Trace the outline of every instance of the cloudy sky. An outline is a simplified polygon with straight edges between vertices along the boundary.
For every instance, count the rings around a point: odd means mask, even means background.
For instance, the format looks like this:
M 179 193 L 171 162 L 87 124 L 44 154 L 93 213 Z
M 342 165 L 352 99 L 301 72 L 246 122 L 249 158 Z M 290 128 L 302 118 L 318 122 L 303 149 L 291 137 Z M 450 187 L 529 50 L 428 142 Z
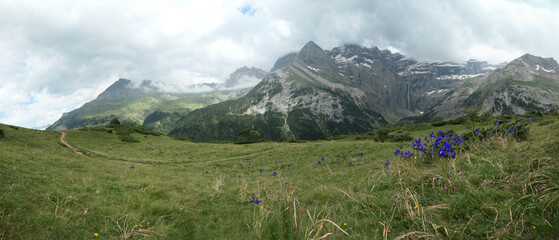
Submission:
M 512 60 L 528 52 L 539 56 L 559 58 L 559 1 L 468 0 L 460 1 L 423 0 L 419 1 L 351 0 L 337 1 L 259 0 L 149 1 L 138 0 L 124 1 L 103 0 L 87 1 L 50 1 L 0 0 L 0 123 L 37 128 L 52 124 L 65 112 L 70 111 L 93 99 L 118 78 L 137 80 L 149 79 L 179 84 L 223 81 L 236 68 L 246 65 L 269 70 L 277 58 L 300 49 L 310 39 L 326 50 L 348 42 L 395 51 L 417 60 L 442 60 L 463 61 L 474 58 L 495 63 Z

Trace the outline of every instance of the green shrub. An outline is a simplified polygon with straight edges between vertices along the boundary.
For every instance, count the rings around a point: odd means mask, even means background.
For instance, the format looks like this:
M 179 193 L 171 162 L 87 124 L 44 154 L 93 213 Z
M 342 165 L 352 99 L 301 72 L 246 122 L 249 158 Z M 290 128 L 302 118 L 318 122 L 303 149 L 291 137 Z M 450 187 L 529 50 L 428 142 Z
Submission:
M 449 124 L 458 125 L 459 125 L 465 122 L 468 119 L 465 117 L 461 117 L 448 121 Z
M 107 131 L 107 128 L 105 127 L 94 127 L 89 129 L 92 129 L 90 130 L 105 132 L 103 131 Z
M 431 126 L 435 126 L 437 127 L 446 125 L 448 123 L 445 121 L 436 121 L 438 122 L 433 122 L 432 121 Z
M 2 129 L 0 129 L 0 138 L 4 138 L 5 136 L 4 130 Z
M 396 132 L 391 134 L 391 130 L 386 128 L 384 129 L 380 129 L 374 132 L 372 139 L 378 142 L 402 142 L 414 140 L 413 139 L 408 131 L 399 130 Z
M 248 128 L 240 131 L 237 134 L 239 138 L 237 143 L 243 144 L 248 143 L 253 143 L 258 141 L 260 137 L 260 133 L 258 131 L 249 129 Z
M 398 133 L 393 135 L 389 135 L 389 140 L 392 142 L 405 142 L 413 140 L 409 132 L 401 132 L 403 133 Z
M 108 129 L 107 132 L 109 133 L 113 133 L 113 129 Z
M 121 141 L 125 142 L 134 143 L 139 143 L 140 141 L 134 137 L 130 135 L 119 135 L 119 137 L 118 137 Z
M 133 126 L 128 124 L 122 124 L 120 125 L 112 125 L 112 127 L 116 132 L 117 135 L 129 135 L 136 132 Z
M 162 134 L 151 130 L 139 127 L 135 127 L 134 130 L 138 133 L 146 135 L 161 136 Z
M 122 123 L 117 119 L 119 118 L 115 118 L 110 121 L 110 125 L 119 125 Z

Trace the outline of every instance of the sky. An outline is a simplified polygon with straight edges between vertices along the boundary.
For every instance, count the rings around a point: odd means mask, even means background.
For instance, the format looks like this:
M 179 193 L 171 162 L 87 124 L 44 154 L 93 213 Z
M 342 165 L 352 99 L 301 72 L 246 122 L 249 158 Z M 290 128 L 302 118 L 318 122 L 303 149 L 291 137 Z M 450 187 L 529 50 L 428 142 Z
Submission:
M 311 39 L 325 50 L 349 43 L 399 52 L 416 60 L 434 60 L 464 62 L 469 59 L 487 60 L 491 63 L 510 61 L 526 53 L 559 59 L 559 1 L 549 0 L 520 1 L 516 0 L 466 0 L 460 1 L 424 0 L 361 0 L 330 1 L 326 0 L 239 0 L 153 1 L 138 0 L 52 1 L 0 0 L 0 123 L 32 128 L 45 128 L 64 114 L 92 100 L 105 89 L 121 77 L 137 81 L 147 79 L 182 85 L 210 82 L 222 82 L 236 69 L 243 66 L 258 67 L 268 71 L 278 58 L 301 49 Z

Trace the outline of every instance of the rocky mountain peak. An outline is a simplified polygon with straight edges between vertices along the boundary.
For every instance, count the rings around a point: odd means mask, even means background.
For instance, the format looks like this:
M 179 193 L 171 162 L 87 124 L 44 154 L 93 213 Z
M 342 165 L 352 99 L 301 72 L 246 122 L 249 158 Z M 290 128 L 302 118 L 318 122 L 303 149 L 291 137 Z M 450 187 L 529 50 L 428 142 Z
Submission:
M 229 78 L 225 81 L 224 86 L 226 88 L 242 88 L 251 87 L 255 85 L 263 79 L 268 73 L 261 69 L 253 67 L 250 68 L 246 66 L 243 66 L 230 74 Z
M 506 68 L 516 67 L 520 67 L 529 69 L 534 71 L 538 74 L 550 74 L 552 73 L 559 74 L 559 66 L 557 62 L 552 58 L 545 58 L 537 56 L 532 55 L 527 53 L 522 56 L 512 61 Z
M 337 67 L 335 63 L 332 59 L 327 52 L 322 49 L 312 41 L 309 41 L 300 51 L 297 55 L 296 59 L 300 60 L 302 64 L 306 65 L 313 68 L 318 69 L 329 72 L 337 72 Z
M 113 95 L 117 94 L 122 91 L 122 90 L 130 87 L 132 81 L 127 79 L 120 78 L 110 86 L 103 92 L 97 97 L 100 98 L 104 98 L 109 97 Z
M 278 59 L 270 71 L 271 72 L 277 71 L 276 70 L 287 66 L 296 58 L 297 54 L 298 53 L 291 53 L 289 54 L 284 56 Z

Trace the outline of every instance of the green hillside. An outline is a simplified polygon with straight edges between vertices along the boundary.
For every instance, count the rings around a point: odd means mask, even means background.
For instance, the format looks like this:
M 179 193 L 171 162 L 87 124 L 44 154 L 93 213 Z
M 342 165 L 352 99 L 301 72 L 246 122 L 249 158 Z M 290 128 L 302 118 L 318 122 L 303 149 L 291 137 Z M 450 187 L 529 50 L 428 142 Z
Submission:
M 341 136 L 327 140 L 296 143 L 263 142 L 254 144 L 198 143 L 173 138 L 125 125 L 69 130 L 64 139 L 86 155 L 78 155 L 60 142 L 61 133 L 56 131 L 37 131 L 0 124 L 0 239 L 300 239 L 324 237 L 328 239 L 552 239 L 559 235 L 559 117 L 557 113 L 540 116 L 504 116 L 482 122 L 456 121 L 383 129 L 361 135 Z M 435 139 L 429 137 L 426 154 L 410 149 L 409 142 L 391 142 L 410 136 L 416 140 L 439 132 L 464 134 L 464 142 L 457 148 L 454 144 L 455 158 L 440 158 L 428 148 Z M 399 148 L 416 156 L 404 158 L 393 153 Z M 479 129 L 479 133 L 472 133 L 472 129 Z
M 124 79 L 119 79 L 102 93 L 95 99 L 85 104 L 81 107 L 63 115 L 60 119 L 47 128 L 47 130 L 63 130 L 84 127 L 99 126 L 108 124 L 112 119 L 117 118 L 124 122 L 129 123 L 166 134 L 173 128 L 178 120 L 194 110 L 213 104 L 232 99 L 237 98 L 245 94 L 250 89 L 224 90 L 218 90 L 209 92 L 197 93 L 166 93 L 161 90 L 150 81 L 143 81 L 141 85 L 137 87 L 130 80 Z

